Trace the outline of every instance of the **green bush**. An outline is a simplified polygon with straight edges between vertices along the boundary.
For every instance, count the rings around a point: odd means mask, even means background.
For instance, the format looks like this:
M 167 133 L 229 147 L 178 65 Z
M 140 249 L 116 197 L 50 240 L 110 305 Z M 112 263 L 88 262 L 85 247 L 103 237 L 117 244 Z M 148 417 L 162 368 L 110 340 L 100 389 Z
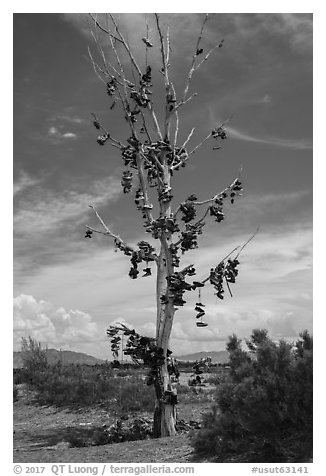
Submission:
M 267 335 L 267 331 L 254 330 L 245 350 L 241 347 L 241 342 L 234 334 L 226 345 L 230 355 L 230 375 L 217 387 L 216 404 L 209 413 L 204 416 L 201 430 L 193 436 L 192 443 L 196 455 L 205 456 L 214 461 L 255 462 L 307 462 L 312 456 L 312 432 L 313 428 L 312 407 L 312 337 L 304 330 L 297 343 L 291 344 L 282 340 L 278 343 L 273 342 Z

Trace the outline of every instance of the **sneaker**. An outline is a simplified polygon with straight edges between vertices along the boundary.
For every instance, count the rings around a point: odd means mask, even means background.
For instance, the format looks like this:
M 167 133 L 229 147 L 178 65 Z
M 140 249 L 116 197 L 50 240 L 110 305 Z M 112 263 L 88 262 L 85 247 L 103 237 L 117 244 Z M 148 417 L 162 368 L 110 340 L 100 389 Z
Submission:
M 195 288 L 200 287 L 204 287 L 205 285 L 206 284 L 197 281 L 193 281 L 193 286 L 195 286 Z
M 151 274 L 151 268 L 146 268 L 143 270 L 145 274 L 141 277 L 144 277 L 151 276 L 152 272 Z
M 206 312 L 202 311 L 200 312 L 196 315 L 196 319 L 198 319 L 202 317 L 202 316 L 206 314 L 204 313 Z
M 196 304 L 195 311 L 200 313 L 205 311 L 199 306 L 197 305 Z

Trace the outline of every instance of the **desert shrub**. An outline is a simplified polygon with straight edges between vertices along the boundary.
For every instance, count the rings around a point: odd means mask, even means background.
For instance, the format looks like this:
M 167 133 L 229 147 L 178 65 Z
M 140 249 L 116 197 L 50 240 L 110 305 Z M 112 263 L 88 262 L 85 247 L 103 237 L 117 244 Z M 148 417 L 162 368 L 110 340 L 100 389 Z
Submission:
M 115 424 L 104 430 L 105 437 L 101 440 L 104 441 L 106 436 L 106 443 L 116 443 L 126 441 L 133 441 L 147 439 L 152 437 L 152 430 L 153 422 L 149 419 L 141 418 L 139 419 L 135 419 L 130 422 L 125 422 L 121 420 L 117 420 Z
M 63 365 L 60 361 L 53 365 L 49 365 L 45 368 L 33 372 L 33 378 L 27 380 L 30 387 L 36 391 L 36 401 L 41 404 L 53 405 L 72 408 L 101 404 L 108 407 L 118 413 L 123 414 L 134 411 L 153 411 L 153 408 L 155 400 L 153 388 L 146 385 L 143 379 L 137 376 L 130 378 L 116 376 L 110 366 L 105 364 L 104 365 L 90 366 L 75 364 Z
M 211 392 L 206 390 L 199 386 L 181 385 L 177 387 L 178 395 L 180 396 L 180 400 L 184 404 L 194 404 L 206 402 L 211 399 Z
M 42 344 L 36 341 L 36 340 L 29 336 L 28 339 L 22 338 L 21 348 L 23 365 L 23 376 L 26 381 L 32 383 L 38 378 L 40 372 L 45 371 L 49 365 L 47 357 L 47 349 L 42 348 Z
M 14 371 L 14 383 L 27 383 L 36 393 L 36 401 L 41 404 L 56 405 L 62 407 L 76 407 L 100 404 L 106 405 L 118 413 L 123 414 L 134 411 L 153 411 L 155 399 L 154 389 L 147 386 L 139 373 L 139 369 L 126 365 L 115 371 L 109 363 L 94 366 L 75 364 L 63 365 L 61 361 L 51 365 L 47 362 L 47 353 L 37 341 L 30 337 L 22 340 L 23 369 Z M 134 372 L 136 376 L 130 377 Z
M 215 373 L 213 374 L 208 375 L 210 376 L 205 377 L 205 383 L 207 383 L 211 385 L 217 385 L 221 383 L 221 375 L 215 374 Z
M 309 460 L 312 456 L 312 340 L 307 331 L 300 334 L 300 339 L 294 345 L 283 341 L 276 343 L 269 338 L 266 331 L 254 330 L 250 339 L 247 343 L 248 350 L 244 350 L 236 336 L 232 336 L 227 345 L 230 356 L 230 374 L 216 389 L 216 404 L 209 413 L 204 416 L 201 430 L 191 439 L 196 455 L 207 456 L 216 461 L 259 462 L 300 462 Z
M 134 377 L 128 380 L 121 378 L 119 385 L 118 400 L 118 404 L 119 408 L 122 413 L 126 413 L 136 411 L 154 411 L 155 399 L 155 392 L 153 386 L 147 386 L 143 380 L 138 377 Z
M 179 395 L 183 395 L 190 394 L 192 390 L 192 388 L 187 385 L 178 385 L 177 390 Z
M 50 404 L 70 407 L 87 406 L 102 403 L 115 398 L 118 386 L 116 379 L 113 378 L 112 372 L 109 367 L 104 365 L 102 369 L 99 365 L 95 367 L 71 364 L 69 365 L 63 365 L 59 362 L 41 371 L 36 375 L 32 384 L 33 388 L 37 391 L 37 402 L 44 404 Z
M 119 371 L 115 371 L 117 372 L 115 373 L 117 377 L 127 377 L 131 375 L 132 375 L 133 372 L 129 370 L 117 370 Z

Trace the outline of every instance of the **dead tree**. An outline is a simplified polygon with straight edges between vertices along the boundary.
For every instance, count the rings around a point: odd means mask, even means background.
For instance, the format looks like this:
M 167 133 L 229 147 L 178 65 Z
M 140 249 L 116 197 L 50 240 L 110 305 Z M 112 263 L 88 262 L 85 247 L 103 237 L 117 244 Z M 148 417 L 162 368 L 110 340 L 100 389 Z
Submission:
M 188 145 L 195 129 L 192 129 L 182 144 L 179 139 L 179 112 L 197 93 L 189 94 L 190 85 L 194 74 L 216 49 L 223 47 L 223 39 L 219 40 L 210 50 L 205 51 L 201 44 L 208 15 L 204 16 L 183 90 L 178 97 L 170 75 L 170 56 L 171 52 L 169 30 L 163 32 L 158 13 L 153 16 L 157 37 L 157 45 L 149 35 L 149 27 L 144 38 L 138 37 L 144 47 L 145 67 L 139 65 L 130 46 L 113 15 L 107 15 L 105 21 L 90 13 L 91 32 L 97 48 L 97 57 L 89 49 L 89 56 L 95 72 L 105 86 L 106 92 L 112 101 L 110 108 L 120 107 L 130 132 L 125 142 L 113 137 L 97 116 L 93 114 L 93 124 L 100 134 L 96 140 L 100 146 L 108 144 L 120 150 L 124 166 L 121 182 L 124 194 L 134 191 L 134 202 L 142 217 L 145 232 L 158 243 L 158 248 L 145 240 L 132 247 L 109 229 L 97 211 L 91 206 L 103 229 L 96 229 L 87 225 L 86 237 L 91 238 L 93 233 L 103 234 L 113 239 L 115 247 L 130 259 L 131 265 L 129 275 L 132 280 L 138 277 L 140 263 L 145 263 L 144 277 L 151 276 L 151 263 L 156 265 L 156 298 L 157 310 L 155 339 L 143 336 L 122 324 L 109 327 L 107 334 L 110 339 L 113 354 L 117 356 L 121 340 L 121 332 L 128 338 L 124 352 L 136 362 L 143 361 L 150 369 L 146 383 L 155 387 L 156 401 L 154 416 L 154 437 L 175 435 L 177 394 L 172 382 L 172 377 L 176 372 L 169 348 L 169 342 L 176 310 L 185 304 L 185 292 L 199 292 L 199 298 L 195 308 L 198 327 L 206 327 L 204 306 L 200 299 L 200 290 L 207 284 L 212 284 L 218 299 L 224 299 L 225 286 L 231 294 L 230 284 L 235 283 L 238 272 L 239 254 L 245 245 L 236 248 L 218 263 L 214 263 L 203 280 L 189 282 L 185 279 L 197 274 L 194 266 L 181 267 L 181 256 L 198 246 L 198 236 L 202 234 L 206 219 L 210 217 L 219 223 L 224 219 L 223 207 L 226 200 L 233 203 L 243 190 L 239 176 L 222 191 L 214 192 L 210 198 L 200 201 L 194 193 L 172 210 L 172 177 L 184 168 L 195 153 L 208 141 L 212 141 L 214 149 L 219 149 L 221 144 L 227 137 L 225 123 L 214 126 L 198 145 L 189 150 Z M 148 59 L 150 50 L 159 49 L 160 65 L 159 72 L 163 80 L 165 95 L 163 120 L 159 121 L 153 99 L 153 71 Z M 99 32 L 106 37 L 110 52 L 108 56 L 98 36 Z M 155 200 L 156 208 L 152 208 Z

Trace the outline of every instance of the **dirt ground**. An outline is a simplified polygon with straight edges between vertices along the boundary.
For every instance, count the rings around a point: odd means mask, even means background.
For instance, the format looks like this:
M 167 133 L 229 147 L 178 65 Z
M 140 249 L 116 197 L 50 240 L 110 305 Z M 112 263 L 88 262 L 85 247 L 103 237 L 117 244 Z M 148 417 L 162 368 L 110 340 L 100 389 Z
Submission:
M 183 434 L 170 438 L 153 439 L 130 442 L 116 443 L 108 445 L 83 447 L 79 448 L 71 447 L 68 441 L 71 434 L 86 438 L 95 429 L 115 422 L 117 417 L 99 407 L 74 411 L 48 406 L 33 405 L 33 395 L 25 390 L 23 386 L 19 386 L 19 399 L 14 404 L 14 419 L 13 423 L 14 435 L 13 444 L 14 452 L 13 459 L 14 463 L 55 462 L 67 463 L 72 462 L 113 462 L 117 463 L 144 462 L 192 462 L 192 448 L 189 443 L 189 438 L 187 434 Z M 212 402 L 208 401 L 193 403 L 179 403 L 178 408 L 178 419 L 200 421 L 202 414 L 210 408 Z M 134 413 L 131 417 L 152 417 L 147 413 Z M 179 399 L 182 401 L 182 394 Z

